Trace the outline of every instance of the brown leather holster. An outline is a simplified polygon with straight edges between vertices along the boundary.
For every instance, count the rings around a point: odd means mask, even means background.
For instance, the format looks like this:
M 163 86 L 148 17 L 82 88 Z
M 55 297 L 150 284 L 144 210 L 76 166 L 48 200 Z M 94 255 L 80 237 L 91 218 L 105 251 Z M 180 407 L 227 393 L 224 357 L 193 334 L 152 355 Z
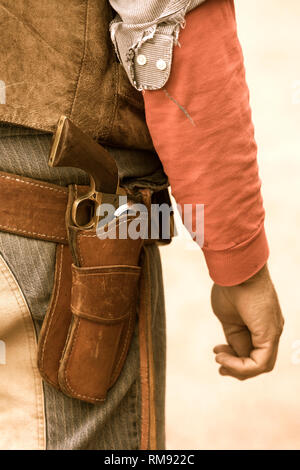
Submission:
M 73 185 L 67 189 L 48 183 L 16 175 L 0 172 L 0 192 L 6 195 L 6 204 L 0 205 L 0 230 L 28 237 L 57 242 L 55 274 L 52 296 L 38 340 L 38 366 L 41 374 L 45 381 L 69 396 L 95 404 L 104 401 L 108 390 L 118 379 L 126 358 L 134 329 L 140 297 L 141 255 L 144 244 L 153 242 L 153 240 L 133 239 L 129 236 L 120 239 L 120 227 L 124 236 L 133 216 L 122 216 L 107 224 L 106 233 L 114 228 L 109 225 L 115 224 L 115 238 L 99 238 L 94 229 L 82 229 L 73 225 L 70 215 L 74 199 L 85 192 L 87 188 Z M 139 194 L 143 203 L 149 207 L 152 195 L 150 190 L 140 190 Z
M 119 231 L 122 224 L 122 229 L 131 222 L 131 218 L 126 216 L 115 219 L 106 226 L 106 233 L 115 228 L 115 238 L 99 238 L 95 230 L 78 228 L 71 223 L 70 212 L 74 199 L 80 195 L 80 187 L 70 185 L 68 207 L 66 213 L 69 246 L 58 249 L 55 285 L 51 302 L 39 338 L 38 366 L 43 378 L 69 396 L 93 403 L 97 403 L 105 400 L 108 389 L 115 383 L 125 362 L 134 328 L 138 302 L 138 290 L 141 269 L 139 263 L 143 242 L 141 238 L 134 240 L 129 237 L 120 240 Z

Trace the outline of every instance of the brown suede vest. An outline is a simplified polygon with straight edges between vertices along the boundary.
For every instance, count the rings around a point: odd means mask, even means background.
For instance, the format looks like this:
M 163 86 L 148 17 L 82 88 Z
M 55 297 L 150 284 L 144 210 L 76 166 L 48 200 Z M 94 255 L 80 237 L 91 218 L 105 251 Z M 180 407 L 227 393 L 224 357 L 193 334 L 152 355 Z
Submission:
M 142 95 L 132 87 L 121 64 L 117 60 L 109 35 L 109 23 L 113 16 L 113 12 L 107 0 L 0 0 L 0 86 L 1 90 L 0 121 L 21 125 L 46 131 L 53 131 L 60 115 L 65 114 L 86 132 L 101 142 L 110 145 L 149 150 L 154 148 L 145 121 Z

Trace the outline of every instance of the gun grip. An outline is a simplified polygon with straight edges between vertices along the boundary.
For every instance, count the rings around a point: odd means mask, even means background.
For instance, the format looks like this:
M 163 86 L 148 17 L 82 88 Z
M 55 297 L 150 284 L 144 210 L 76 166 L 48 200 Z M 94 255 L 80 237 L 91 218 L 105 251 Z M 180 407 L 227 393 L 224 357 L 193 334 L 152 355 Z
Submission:
M 62 116 L 58 122 L 57 129 L 54 135 L 48 163 L 50 167 L 76 167 L 88 173 L 93 179 L 95 183 L 95 188 L 97 192 L 103 192 L 113 194 L 117 192 L 119 183 L 118 174 L 118 169 L 115 161 L 108 151 L 90 137 L 84 133 L 66 116 Z

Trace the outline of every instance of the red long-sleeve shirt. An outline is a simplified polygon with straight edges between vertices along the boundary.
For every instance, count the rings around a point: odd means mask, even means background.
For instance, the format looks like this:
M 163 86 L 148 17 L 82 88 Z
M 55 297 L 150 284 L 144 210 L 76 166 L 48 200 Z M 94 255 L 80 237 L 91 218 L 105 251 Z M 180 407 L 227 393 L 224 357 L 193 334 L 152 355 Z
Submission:
M 257 154 L 242 52 L 237 36 L 233 0 L 210 0 L 187 14 L 185 27 L 179 35 L 180 47 L 175 45 L 170 76 L 165 86 L 159 90 L 143 91 L 147 123 L 156 149 L 169 179 L 173 194 L 179 204 L 204 204 L 204 241 L 203 250 L 212 280 L 221 285 L 234 285 L 242 282 L 254 275 L 266 262 L 268 257 L 268 247 L 264 229 L 264 212 L 260 190 L 261 183 L 258 175 Z

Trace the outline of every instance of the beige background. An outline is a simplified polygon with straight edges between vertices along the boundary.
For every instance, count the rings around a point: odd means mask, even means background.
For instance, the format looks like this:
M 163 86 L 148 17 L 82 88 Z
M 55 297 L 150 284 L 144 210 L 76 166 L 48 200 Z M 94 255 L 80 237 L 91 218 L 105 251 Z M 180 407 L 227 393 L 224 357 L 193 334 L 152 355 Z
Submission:
M 244 382 L 219 376 L 212 350 L 215 344 L 224 341 L 221 328 L 211 311 L 209 298 L 211 284 L 201 251 L 187 240 L 182 229 L 180 237 L 170 246 L 162 249 L 166 293 L 168 338 L 167 403 L 167 444 L 170 449 L 300 449 L 300 249 L 298 241 L 300 222 L 300 157 L 300 93 L 296 94 L 295 83 L 300 91 L 300 0 L 236 0 L 239 35 L 244 52 L 259 153 L 260 174 L 263 181 L 263 193 L 267 214 L 266 225 L 271 251 L 269 265 L 280 299 L 286 322 L 277 365 L 272 373 Z

